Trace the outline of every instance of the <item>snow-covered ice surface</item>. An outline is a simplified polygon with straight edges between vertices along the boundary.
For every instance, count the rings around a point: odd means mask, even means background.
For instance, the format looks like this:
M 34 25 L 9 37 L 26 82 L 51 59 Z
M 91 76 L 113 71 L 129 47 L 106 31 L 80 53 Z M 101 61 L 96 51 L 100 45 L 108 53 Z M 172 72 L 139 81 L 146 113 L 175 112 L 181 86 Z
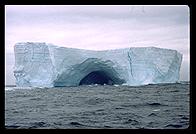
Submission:
M 14 73 L 16 80 L 16 85 L 20 87 L 44 87 L 67 86 L 76 86 L 87 83 L 92 83 L 96 80 L 101 80 L 107 84 L 113 84 L 118 85 L 120 84 L 136 86 L 134 85 L 140 85 L 162 83 L 176 83 L 179 79 L 179 75 L 182 58 L 182 54 L 179 53 L 175 50 L 165 49 L 153 47 L 129 48 L 111 50 L 99 51 L 94 51 L 61 47 L 45 43 L 28 42 L 24 43 L 17 43 L 14 48 L 15 52 L 15 66 Z M 93 80 L 91 79 L 95 76 L 100 76 Z
M 164 84 L 160 84 L 140 86 L 124 86 L 120 85 L 118 86 L 102 85 L 104 86 L 96 85 L 85 85 L 74 87 L 65 87 L 45 88 L 44 90 L 40 88 L 25 89 L 25 88 L 18 90 L 6 90 L 5 101 L 5 127 L 9 129 L 18 129 L 25 128 L 23 129 L 34 128 L 51 128 L 53 129 L 60 128 L 64 129 L 69 128 L 75 129 L 80 128 L 113 128 L 138 129 L 142 128 L 147 129 L 184 129 L 189 127 L 190 115 L 190 88 L 189 83 L 185 82 L 184 83 Z

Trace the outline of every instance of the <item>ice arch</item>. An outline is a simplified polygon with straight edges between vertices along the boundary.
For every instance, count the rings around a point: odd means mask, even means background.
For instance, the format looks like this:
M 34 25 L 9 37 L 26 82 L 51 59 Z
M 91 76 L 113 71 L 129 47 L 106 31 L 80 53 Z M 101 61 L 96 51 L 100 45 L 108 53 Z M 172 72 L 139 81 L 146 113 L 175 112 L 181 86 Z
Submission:
M 102 60 L 97 58 L 89 58 L 83 62 L 79 64 L 74 65 L 70 71 L 64 71 L 54 82 L 54 86 L 69 86 L 70 82 L 72 86 L 84 85 L 93 84 L 121 84 L 125 82 L 125 80 L 121 79 L 119 73 L 113 67 L 113 62 L 109 60 L 105 61 Z

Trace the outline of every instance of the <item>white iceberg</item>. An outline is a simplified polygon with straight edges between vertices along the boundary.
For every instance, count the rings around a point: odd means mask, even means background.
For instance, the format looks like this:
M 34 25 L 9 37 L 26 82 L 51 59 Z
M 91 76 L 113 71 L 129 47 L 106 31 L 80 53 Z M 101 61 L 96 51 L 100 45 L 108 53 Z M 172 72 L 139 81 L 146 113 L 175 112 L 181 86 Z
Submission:
M 51 44 L 43 43 L 29 42 L 24 43 L 19 43 L 15 44 L 14 48 L 15 54 L 15 60 L 14 75 L 16 79 L 16 86 L 25 87 L 44 87 L 67 86 L 76 86 L 85 84 L 88 85 L 92 84 L 127 85 L 133 86 L 138 85 L 152 84 L 163 83 L 174 83 L 179 80 L 179 76 L 180 68 L 182 60 L 182 54 L 181 54 L 175 50 L 165 49 L 153 47 L 144 47 L 138 48 L 136 47 L 120 49 L 100 51 L 95 51 L 62 47 L 59 47 Z

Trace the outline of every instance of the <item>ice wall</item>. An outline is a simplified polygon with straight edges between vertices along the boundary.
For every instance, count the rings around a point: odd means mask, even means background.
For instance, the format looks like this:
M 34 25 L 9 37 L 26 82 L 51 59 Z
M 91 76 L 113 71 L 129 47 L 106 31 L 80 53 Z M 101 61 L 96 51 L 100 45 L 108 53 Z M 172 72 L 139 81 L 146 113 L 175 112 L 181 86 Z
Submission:
M 78 86 L 82 80 L 90 80 L 91 78 L 85 77 L 89 74 L 93 72 L 100 72 L 102 78 L 107 79 L 109 84 L 116 84 L 139 85 L 147 84 L 166 83 L 173 83 L 178 81 L 179 77 L 180 68 L 182 59 L 182 55 L 175 50 L 165 49 L 153 47 L 131 48 L 101 51 L 94 51 L 61 47 L 56 46 L 51 44 L 31 42 L 24 43 L 17 43 L 14 48 L 15 54 L 15 62 L 14 75 L 16 79 L 16 85 L 24 87 L 43 87 L 66 86 Z

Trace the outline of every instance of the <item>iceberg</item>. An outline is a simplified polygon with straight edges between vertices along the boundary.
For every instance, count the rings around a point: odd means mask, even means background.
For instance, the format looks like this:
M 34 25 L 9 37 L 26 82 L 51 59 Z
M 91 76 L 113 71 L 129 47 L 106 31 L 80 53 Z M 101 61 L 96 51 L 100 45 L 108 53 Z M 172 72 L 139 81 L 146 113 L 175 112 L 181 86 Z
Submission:
M 20 43 L 16 43 L 14 47 L 15 58 L 14 75 L 16 79 L 16 86 L 21 87 L 47 87 L 72 86 L 98 84 L 105 85 L 103 84 L 114 85 L 127 85 L 132 86 L 149 84 L 166 83 L 174 83 L 179 80 L 179 76 L 180 68 L 182 60 L 182 54 L 181 54 L 175 50 L 159 48 L 155 47 L 134 47 L 119 49 L 99 51 L 80 49 L 71 48 L 63 47 L 56 46 L 52 44 L 39 42 L 22 42 Z

